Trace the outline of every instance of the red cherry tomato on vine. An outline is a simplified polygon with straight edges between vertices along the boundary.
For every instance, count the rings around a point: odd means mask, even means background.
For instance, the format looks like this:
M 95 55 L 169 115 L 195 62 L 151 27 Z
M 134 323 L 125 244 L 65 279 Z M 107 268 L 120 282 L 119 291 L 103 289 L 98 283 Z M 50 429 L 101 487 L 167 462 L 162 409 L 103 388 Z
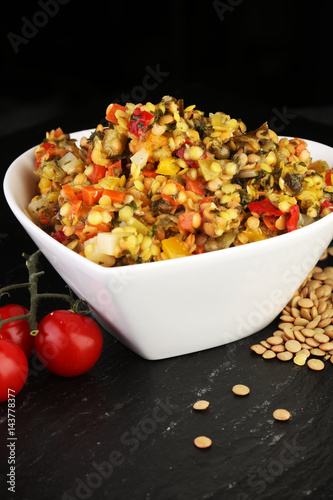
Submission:
M 12 341 L 0 339 L 0 402 L 6 401 L 12 397 L 16 396 L 22 389 L 26 381 L 28 373 L 28 364 L 26 356 L 22 349 Z
M 39 331 L 35 338 L 35 350 L 39 359 L 48 370 L 57 375 L 69 377 L 76 376 L 84 373 L 93 367 L 99 358 L 103 345 L 103 337 L 100 328 L 91 318 L 68 311 L 64 310 L 58 310 L 50 313 L 42 319 L 38 326 Z
M 30 327 L 27 320 L 16 320 L 5 324 L 1 327 L 0 334 L 0 339 L 9 340 L 20 346 L 25 353 L 28 359 L 30 359 L 32 355 L 34 346 L 34 337 L 30 335 Z M 0 307 L 0 311 L 1 319 L 4 320 L 12 317 L 25 315 L 30 312 L 23 306 L 16 304 L 8 304 Z

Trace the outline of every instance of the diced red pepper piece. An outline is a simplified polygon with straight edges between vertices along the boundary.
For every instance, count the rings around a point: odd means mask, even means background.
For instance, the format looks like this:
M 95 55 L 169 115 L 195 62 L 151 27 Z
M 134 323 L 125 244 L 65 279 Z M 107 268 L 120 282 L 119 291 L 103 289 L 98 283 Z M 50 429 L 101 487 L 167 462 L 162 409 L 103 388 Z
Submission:
M 278 231 L 278 230 L 275 224 L 278 217 L 273 215 L 267 215 L 262 218 L 265 225 L 272 231 Z
M 43 151 L 39 151 L 38 153 L 35 153 L 35 160 L 36 168 L 40 167 L 42 157 L 48 152 L 49 156 L 49 160 L 50 159 L 56 154 L 57 146 L 54 144 L 49 142 L 45 142 L 40 145 L 43 149 Z
M 200 178 L 193 180 L 186 178 L 185 179 L 186 189 L 187 191 L 191 191 L 196 194 L 200 196 L 205 196 L 206 192 L 205 187 L 205 180 Z
M 329 208 L 332 210 L 333 210 L 333 204 L 326 199 L 325 200 L 322 205 L 321 208 L 321 213 L 324 209 Z
M 188 160 L 184 159 L 184 155 L 185 147 L 184 145 L 176 151 L 176 156 L 184 160 L 186 164 L 190 166 L 192 168 L 198 168 L 198 162 L 194 160 Z M 201 157 L 204 158 L 204 156 Z
M 61 243 L 66 239 L 66 235 L 64 234 L 62 230 L 57 230 L 52 236 L 55 240 Z
M 196 249 L 193 253 L 194 254 L 200 254 L 205 253 L 204 246 L 202 245 L 198 245 L 197 244 Z
M 115 171 L 117 168 L 120 173 L 122 170 L 122 162 L 123 161 L 119 160 L 112 163 L 112 164 L 107 167 L 108 172 L 108 176 L 112 176 L 112 177 L 116 176 L 115 173 Z
M 289 216 L 286 221 L 286 227 L 288 232 L 290 232 L 297 229 L 297 225 L 299 217 L 300 212 L 299 207 L 298 205 L 294 205 L 290 207 Z
M 100 180 L 105 177 L 107 172 L 107 168 L 104 166 L 95 164 L 94 166 L 94 170 L 93 171 L 88 177 L 93 184 L 97 184 L 99 180 Z
M 128 128 L 129 132 L 133 135 L 139 138 L 147 129 L 149 124 L 153 121 L 154 115 L 140 108 L 142 107 L 136 107 L 129 121 Z
M 106 120 L 112 123 L 117 124 L 118 122 L 116 117 L 115 116 L 116 111 L 119 110 L 126 111 L 126 107 L 120 105 L 116 103 L 113 103 L 108 109 L 106 116 Z
M 258 215 L 274 215 L 279 216 L 284 214 L 285 213 L 281 211 L 267 199 L 265 199 L 260 201 L 252 202 L 248 205 L 248 207 L 251 213 L 254 213 Z
M 326 172 L 325 177 L 325 182 L 327 186 L 332 186 L 332 171 L 330 170 Z
M 82 189 L 82 198 L 84 203 L 90 206 L 97 202 L 101 197 L 103 193 L 103 189 L 101 188 L 97 188 L 93 186 L 83 186 Z

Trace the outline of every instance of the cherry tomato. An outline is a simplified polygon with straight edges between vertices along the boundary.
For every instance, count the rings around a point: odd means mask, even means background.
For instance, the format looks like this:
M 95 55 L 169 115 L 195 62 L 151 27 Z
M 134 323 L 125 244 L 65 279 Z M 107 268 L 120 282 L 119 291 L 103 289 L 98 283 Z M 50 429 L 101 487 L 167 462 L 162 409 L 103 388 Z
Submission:
M 10 398 L 17 395 L 21 390 L 26 382 L 28 371 L 28 364 L 26 356 L 22 349 L 20 347 L 10 340 L 6 340 L 0 339 L 0 402 L 6 401 Z
M 27 320 L 16 320 L 5 324 L 1 327 L 0 334 L 0 339 L 11 340 L 16 344 L 20 346 L 25 353 L 28 359 L 30 359 L 33 353 L 34 343 L 34 337 L 30 333 L 30 327 Z M 23 306 L 16 304 L 8 304 L 0 307 L 0 314 L 2 320 L 17 316 L 27 315 L 29 311 Z
M 35 349 L 38 357 L 45 367 L 51 372 L 57 375 L 68 377 L 76 376 L 84 373 L 91 369 L 98 360 L 102 350 L 103 344 L 103 339 L 101 331 L 98 325 L 91 318 L 68 311 L 64 310 L 58 310 L 50 313 L 42 319 L 38 326 L 39 333 L 35 336 Z

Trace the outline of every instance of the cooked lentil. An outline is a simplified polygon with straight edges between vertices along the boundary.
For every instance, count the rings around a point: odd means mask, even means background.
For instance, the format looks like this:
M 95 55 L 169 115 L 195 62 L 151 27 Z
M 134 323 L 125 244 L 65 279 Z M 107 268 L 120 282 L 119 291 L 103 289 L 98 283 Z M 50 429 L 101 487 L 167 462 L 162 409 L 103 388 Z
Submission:
M 330 213 L 333 207 L 333 186 L 324 182 L 330 166 L 324 161 L 311 159 L 306 143 L 301 139 L 279 138 L 265 123 L 255 130 L 248 132 L 244 123 L 221 112 L 211 113 L 207 116 L 193 105 L 184 108 L 183 101 L 166 95 L 159 103 L 108 105 L 106 116 L 109 126 L 98 125 L 90 137 L 81 139 L 80 146 L 59 128 L 48 133 L 35 152 L 39 194 L 30 201 L 28 210 L 34 221 L 60 243 L 99 265 L 109 267 L 165 260 L 223 249 L 269 238 L 294 230 Z M 300 300 L 306 304 L 299 314 L 310 321 L 313 298 L 303 296 Z M 323 286 L 320 292 L 324 298 L 332 285 L 318 272 L 316 277 Z M 281 320 L 292 325 L 295 312 L 289 310 Z M 329 324 L 324 317 L 322 325 Z M 325 273 L 332 280 L 332 273 Z

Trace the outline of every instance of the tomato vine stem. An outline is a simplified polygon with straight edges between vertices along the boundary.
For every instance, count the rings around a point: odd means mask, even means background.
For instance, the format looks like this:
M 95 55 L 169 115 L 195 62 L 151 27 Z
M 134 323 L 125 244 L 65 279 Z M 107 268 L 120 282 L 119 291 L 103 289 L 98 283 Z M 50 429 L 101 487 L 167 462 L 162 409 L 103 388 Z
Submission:
M 72 311 L 82 314 L 88 314 L 91 312 L 87 303 L 80 299 L 75 298 L 71 289 L 69 288 L 69 294 L 53 293 L 38 293 L 38 279 L 45 274 L 44 271 L 37 271 L 38 261 L 41 254 L 41 250 L 38 250 L 31 255 L 23 253 L 23 256 L 26 260 L 26 265 L 28 272 L 29 281 L 25 283 L 14 284 L 6 286 L 0 289 L 0 297 L 5 294 L 9 294 L 10 291 L 21 288 L 27 288 L 30 295 L 30 310 L 28 314 L 17 316 L 3 320 L 2 320 L 0 314 L 0 331 L 3 324 L 18 320 L 28 320 L 31 331 L 30 335 L 38 335 L 37 320 L 37 316 L 38 306 L 40 299 L 60 299 L 68 302 Z

